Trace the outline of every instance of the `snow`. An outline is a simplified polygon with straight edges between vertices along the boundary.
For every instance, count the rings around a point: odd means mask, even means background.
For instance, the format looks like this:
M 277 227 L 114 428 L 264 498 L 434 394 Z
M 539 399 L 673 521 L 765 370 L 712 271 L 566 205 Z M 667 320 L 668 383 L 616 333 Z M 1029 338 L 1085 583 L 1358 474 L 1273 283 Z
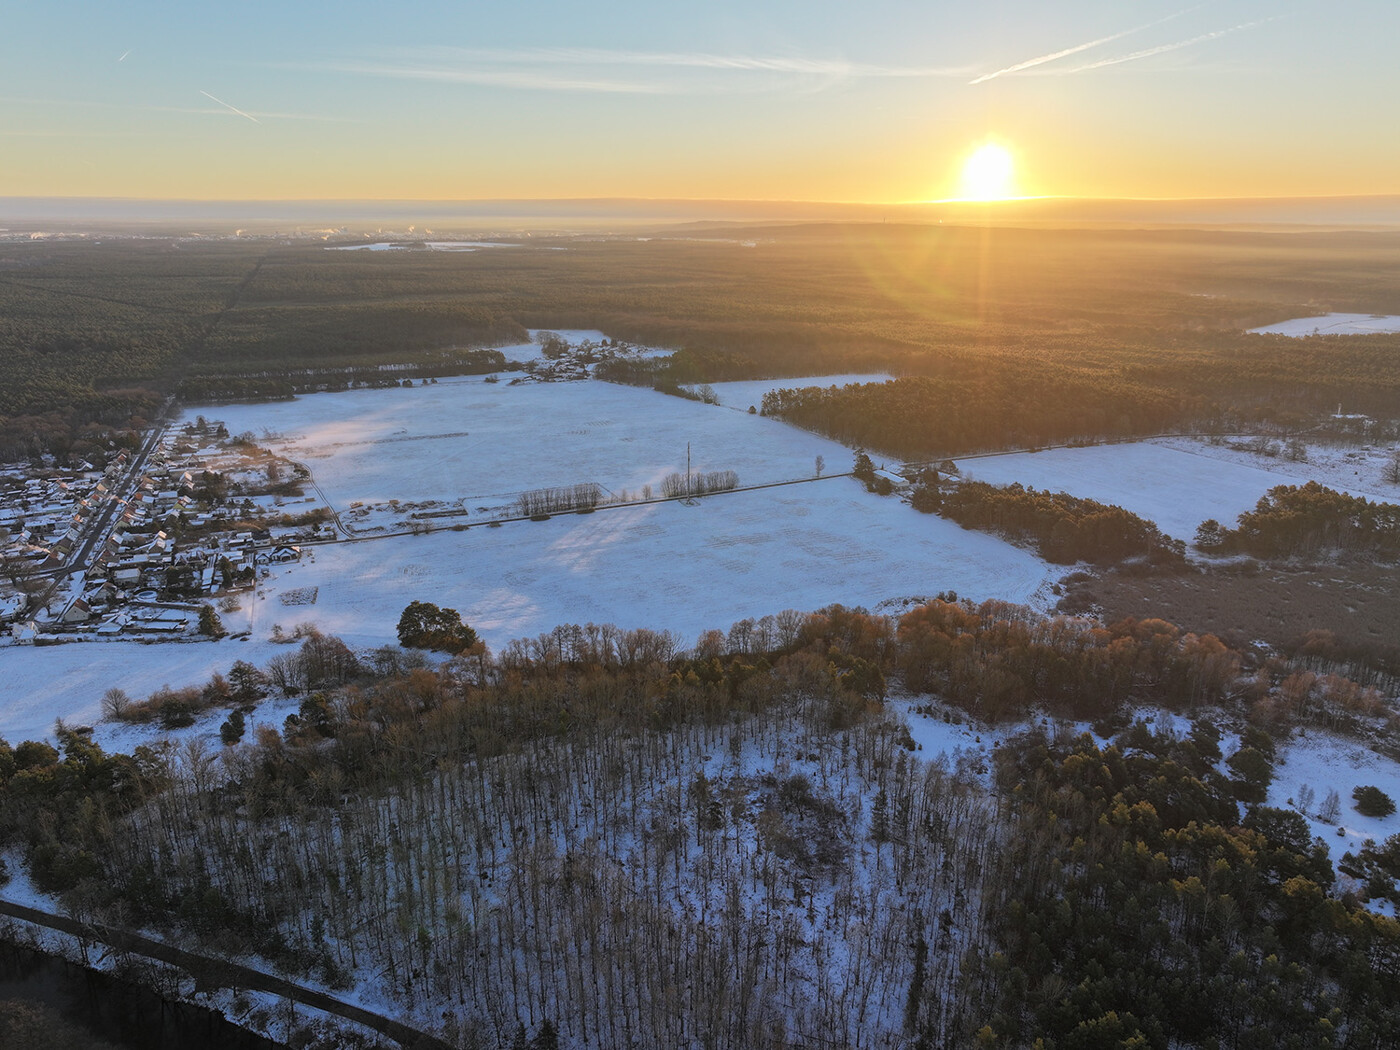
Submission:
M 1069 448 L 968 458 L 956 461 L 964 476 L 1000 485 L 1017 482 L 1040 489 L 1064 492 L 1118 506 L 1156 523 L 1163 533 L 1190 543 L 1200 522 L 1210 518 L 1232 527 L 1240 514 L 1253 509 L 1260 497 L 1277 484 L 1299 485 L 1315 480 L 1374 500 L 1379 493 L 1341 484 L 1337 469 L 1316 469 L 1312 463 L 1270 459 L 1186 438 L 1174 438 L 1157 441 Z
M 1400 502 L 1400 485 L 1384 481 L 1384 472 L 1397 450 L 1386 446 L 1366 446 L 1308 443 L 1305 447 L 1306 460 L 1298 463 L 1280 455 L 1262 455 L 1250 448 L 1254 441 L 1233 439 L 1218 445 L 1190 437 L 1160 438 L 1153 443 L 1235 465 L 1253 467 L 1276 476 L 1272 484 L 1301 484 L 1312 479 L 1336 491 L 1343 491 L 1375 501 Z
M 834 470 L 845 467 L 851 452 L 835 442 L 772 420 L 634 388 L 598 382 L 489 384 L 473 377 L 424 386 L 311 395 L 288 402 L 198 409 L 236 433 L 281 433 L 258 441 L 309 466 L 329 501 L 345 516 L 355 501 L 385 507 L 360 525 L 406 521 L 409 508 L 387 509 L 387 500 L 465 507 L 469 515 L 444 521 L 473 527 L 307 547 L 302 562 L 276 567 L 222 619 L 229 633 L 251 632 L 251 639 L 145 645 L 121 642 L 1 648 L 0 734 L 14 740 L 48 735 L 57 716 L 82 725 L 97 722 L 102 694 L 115 685 L 139 700 L 160 687 L 201 684 L 240 658 L 261 666 L 285 649 L 268 641 L 275 624 L 289 632 L 305 621 L 359 649 L 392 644 L 401 610 L 415 599 L 457 609 L 493 649 L 564 623 L 606 623 L 675 631 L 688 646 L 701 631 L 792 608 L 806 611 L 834 603 L 894 610 L 949 589 L 974 600 L 1042 601 L 1052 571 L 1042 560 L 1003 541 L 866 492 L 848 477 L 812 478 L 817 454 Z M 685 469 L 688 442 L 696 471 L 735 469 L 742 485 L 792 480 L 804 483 L 708 496 L 692 504 L 660 502 L 484 527 L 479 506 L 505 506 L 521 490 L 593 480 L 612 492 L 631 491 Z M 602 333 L 562 332 L 570 340 Z
M 1050 576 L 1046 563 L 998 539 L 913 510 L 897 501 L 871 495 L 850 478 L 832 478 L 808 484 L 709 496 L 692 505 L 664 502 L 481 528 L 319 547 L 314 563 L 298 565 L 266 586 L 267 600 L 251 604 L 259 637 L 277 616 L 286 628 L 306 618 L 355 647 L 388 643 L 404 606 L 416 599 L 456 608 L 494 649 L 511 639 L 541 633 L 560 623 L 590 622 L 673 630 L 689 643 L 700 631 L 790 608 L 810 610 L 836 602 L 867 606 L 954 589 L 963 597 L 1029 602 Z M 285 607 L 275 600 L 284 590 L 317 587 L 315 606 Z M 235 613 L 224 617 L 229 630 L 241 629 Z
M 328 246 L 324 250 L 349 251 L 365 250 L 374 251 L 394 251 L 427 249 L 437 251 L 473 251 L 484 248 L 519 247 L 512 243 L 473 241 L 428 241 L 407 243 L 401 242 L 376 242 L 372 243 Z
M 1314 729 L 1299 733 L 1279 746 L 1274 778 L 1268 792 L 1267 805 L 1292 810 L 1300 788 L 1306 785 L 1316 793 L 1311 812 L 1304 814 L 1314 835 L 1323 839 L 1335 865 L 1346 851 L 1356 852 L 1370 839 L 1380 842 L 1400 831 L 1400 813 L 1381 818 L 1362 816 L 1354 807 L 1352 792 L 1358 786 L 1375 785 L 1394 800 L 1400 800 L 1400 764 L 1375 752 L 1360 741 Z M 1335 825 L 1317 819 L 1316 814 L 1330 789 L 1337 790 L 1341 803 L 1340 823 Z
M 843 387 L 854 384 L 891 382 L 895 377 L 887 373 L 856 373 L 799 378 L 784 378 L 716 383 L 710 385 L 717 395 L 721 406 L 747 412 L 749 405 L 760 409 L 764 394 L 775 390 L 814 387 Z
M 39 647 L 19 646 L 0 649 L 0 671 L 5 685 L 0 697 L 0 736 L 14 743 L 27 739 L 51 738 L 55 719 L 62 717 L 68 724 L 96 726 L 101 717 L 101 697 L 110 687 L 122 687 L 133 699 L 142 699 L 166 685 L 177 688 L 205 682 L 215 671 L 224 672 L 239 658 L 261 666 L 287 647 L 267 642 L 240 642 L 227 639 L 216 642 L 167 642 L 148 645 L 131 642 L 92 642 Z M 137 743 L 150 740 L 147 730 Z
M 1400 316 L 1390 315 L 1347 313 L 1330 313 L 1323 315 L 1294 319 L 1272 325 L 1248 330 L 1252 334 L 1278 334 L 1293 337 L 1301 337 L 1315 335 L 1350 335 L 1400 332 Z
M 344 514 L 351 505 L 433 501 L 466 507 L 499 506 L 523 490 L 595 481 L 611 494 L 659 484 L 668 473 L 685 472 L 688 445 L 694 471 L 736 470 L 741 485 L 813 477 L 815 456 L 822 455 L 832 471 L 849 469 L 850 452 L 838 443 L 768 418 L 733 413 L 647 389 L 592 381 L 511 385 L 469 377 L 426 386 L 309 395 L 290 401 L 200 409 L 208 417 L 218 416 L 232 434 L 251 432 L 275 454 L 307 464 L 328 501 Z M 568 338 L 589 333 L 561 333 Z
M 913 697 L 891 697 L 885 703 L 907 726 L 919 757 L 927 763 L 945 759 L 952 766 L 962 768 L 989 789 L 992 783 L 992 750 L 1001 743 L 993 730 L 976 722 L 966 712 L 941 702 L 928 695 Z

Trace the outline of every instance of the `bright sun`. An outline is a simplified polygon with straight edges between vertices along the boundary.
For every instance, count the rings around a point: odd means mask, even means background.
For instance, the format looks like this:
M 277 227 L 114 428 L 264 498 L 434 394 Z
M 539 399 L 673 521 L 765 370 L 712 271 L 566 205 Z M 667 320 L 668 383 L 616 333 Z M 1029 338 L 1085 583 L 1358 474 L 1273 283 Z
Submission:
M 1014 165 L 1011 153 L 1004 146 L 989 142 L 976 149 L 966 161 L 962 170 L 960 193 L 961 199 L 989 201 L 1006 199 L 1014 195 Z

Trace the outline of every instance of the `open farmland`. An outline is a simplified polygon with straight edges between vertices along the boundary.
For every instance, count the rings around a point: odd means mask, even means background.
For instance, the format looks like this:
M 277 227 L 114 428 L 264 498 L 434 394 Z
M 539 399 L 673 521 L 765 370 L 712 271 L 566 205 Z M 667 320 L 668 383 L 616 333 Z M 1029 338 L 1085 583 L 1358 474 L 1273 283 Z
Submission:
M 509 503 L 519 491 L 594 481 L 613 494 L 659 485 L 667 474 L 685 471 L 688 444 L 694 471 L 735 470 L 742 486 L 812 477 L 816 455 L 823 455 L 831 472 L 849 469 L 850 452 L 836 442 L 761 417 L 741 415 L 645 389 L 597 382 L 511 385 L 474 378 L 451 379 L 429 386 L 321 394 L 289 401 L 194 410 L 222 419 L 232 434 L 248 432 L 273 452 L 308 465 L 326 498 L 342 513 L 356 503 L 382 507 L 389 502 L 494 507 Z M 374 517 L 382 525 L 406 516 L 390 508 Z
M 1400 332 L 1400 316 L 1375 314 L 1331 313 L 1326 315 L 1298 318 L 1249 330 L 1251 334 L 1278 334 L 1294 337 L 1302 337 L 1314 335 L 1342 335 L 1388 333 Z
M 312 395 L 285 402 L 191 408 L 309 467 L 329 501 L 343 513 L 355 502 L 376 506 L 354 528 L 387 530 L 409 520 L 413 506 L 463 505 L 470 511 L 428 535 L 375 536 L 312 548 L 300 563 L 278 568 L 222 620 L 230 633 L 251 632 L 250 640 L 142 646 L 116 643 L 6 649 L 0 658 L 16 685 L 0 702 L 0 735 L 21 739 L 48 733 L 55 717 L 92 723 L 104 689 L 117 684 L 133 695 L 196 683 L 242 659 L 261 664 L 286 649 L 268 641 L 273 630 L 311 623 L 359 648 L 392 644 L 402 608 L 415 599 L 457 608 L 492 648 L 575 621 L 674 631 L 689 646 L 701 631 L 791 608 L 808 610 L 834 603 L 890 607 L 950 590 L 974 600 L 1037 601 L 1052 579 L 1051 567 L 1027 551 L 869 493 L 850 477 L 813 478 L 815 456 L 824 456 L 827 474 L 848 470 L 851 452 L 834 442 L 772 420 L 636 388 L 593 382 L 512 385 L 464 378 L 426 386 Z M 736 469 L 742 486 L 805 479 L 799 484 L 710 496 L 693 503 L 661 502 L 485 527 L 478 506 L 508 506 L 515 492 L 593 480 L 614 492 L 632 492 L 684 468 L 688 441 L 696 471 Z
M 700 631 L 790 608 L 813 609 L 832 603 L 869 606 L 951 590 L 978 601 L 993 597 L 1026 603 L 1049 578 L 1049 568 L 1037 558 L 998 539 L 914 511 L 902 503 L 869 494 L 848 477 L 802 485 L 705 497 L 693 506 L 672 502 L 556 516 L 546 521 L 318 547 L 314 564 L 296 566 L 268 585 L 266 600 L 244 605 L 255 619 L 255 636 L 264 635 L 275 616 L 286 628 L 305 619 L 357 646 L 390 643 L 400 611 L 413 599 L 456 607 L 494 649 L 512 638 L 536 635 L 559 623 L 591 621 L 672 630 L 689 646 Z M 288 590 L 303 593 L 314 586 L 318 600 L 311 606 L 284 606 L 277 597 Z M 231 631 L 242 628 L 241 612 L 224 618 Z
M 748 407 L 761 405 L 764 394 L 776 390 L 801 385 L 824 387 L 840 387 L 852 384 L 887 382 L 894 377 L 888 373 L 856 373 L 814 377 L 806 379 L 776 378 L 772 379 L 731 381 L 710 384 L 718 399 L 720 405 L 742 411 L 747 411 Z
M 457 607 L 493 647 L 566 621 L 647 624 L 678 632 L 688 644 L 699 631 L 786 608 L 814 608 L 834 602 L 868 605 L 952 589 L 968 597 L 1028 601 L 1048 577 L 1044 562 L 1001 541 L 913 511 L 900 502 L 871 495 L 849 478 L 830 477 L 808 483 L 711 497 L 691 506 L 673 502 L 599 510 L 596 514 L 320 547 L 313 562 L 285 570 L 265 588 L 267 598 L 226 619 L 233 631 L 250 615 L 255 638 L 265 634 L 274 618 L 287 627 L 305 618 L 360 645 L 390 641 L 398 614 L 414 598 Z M 473 512 L 459 520 L 471 526 L 478 505 L 500 505 L 521 490 L 593 480 L 614 493 L 658 484 L 667 473 L 684 471 L 687 442 L 697 471 L 734 469 L 742 486 L 813 478 L 815 456 L 824 456 L 827 472 L 847 470 L 851 453 L 844 446 L 775 421 L 636 388 L 595 382 L 513 385 L 469 379 L 422 387 L 315 395 L 294 401 L 218 408 L 230 431 L 274 432 L 273 449 L 308 465 L 322 491 L 341 511 L 354 502 L 463 503 Z M 316 590 L 314 606 L 282 605 L 281 595 Z

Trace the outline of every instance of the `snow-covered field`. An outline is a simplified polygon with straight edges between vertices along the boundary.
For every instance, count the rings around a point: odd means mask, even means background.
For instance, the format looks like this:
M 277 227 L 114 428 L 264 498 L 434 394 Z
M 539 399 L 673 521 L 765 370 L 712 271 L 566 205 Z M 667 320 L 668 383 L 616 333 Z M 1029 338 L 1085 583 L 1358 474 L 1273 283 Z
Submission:
M 379 251 L 421 250 L 426 249 L 436 251 L 473 251 L 484 248 L 518 247 L 519 245 L 507 242 L 455 241 L 428 241 L 426 242 L 379 242 L 356 244 L 327 246 L 325 250 L 350 251 L 362 250 Z
M 231 633 L 251 631 L 252 641 L 150 645 L 98 643 L 0 649 L 0 734 L 13 740 L 49 734 L 56 716 L 87 724 L 100 717 L 100 696 L 114 684 L 139 698 L 164 685 L 197 685 L 241 658 L 260 665 L 284 649 L 267 641 L 275 624 L 288 631 L 307 621 L 359 648 L 390 644 L 403 606 L 416 599 L 456 608 L 493 648 L 563 623 L 597 622 L 675 631 L 688 646 L 701 631 L 788 609 L 811 610 L 834 602 L 897 609 L 904 601 L 954 589 L 962 597 L 1032 602 L 1048 588 L 1052 569 L 1036 557 L 1002 541 L 867 493 L 851 478 L 830 477 L 808 483 L 705 497 L 692 506 L 670 501 L 549 519 L 315 547 L 298 563 L 280 567 L 222 621 Z M 779 422 L 634 388 L 590 381 L 512 386 L 467 379 L 416 387 L 312 395 L 288 402 L 191 410 L 225 421 L 231 433 L 275 431 L 284 437 L 263 443 L 308 465 L 331 502 L 343 511 L 354 501 L 464 502 L 472 514 L 450 522 L 479 521 L 476 508 L 527 489 L 594 479 L 612 491 L 636 490 L 684 467 L 688 441 L 694 470 L 735 469 L 742 485 L 813 477 L 815 456 L 824 455 L 828 472 L 848 468 L 851 453 L 841 445 Z
M 739 381 L 710 384 L 718 396 L 720 405 L 746 412 L 751 405 L 760 409 L 763 395 L 777 389 L 794 389 L 816 386 L 825 388 L 867 383 L 883 383 L 891 381 L 894 377 L 887 373 L 858 373 L 813 377 Z
M 1312 480 L 1339 491 L 1346 491 L 1373 501 L 1400 502 L 1400 486 L 1384 480 L 1384 472 L 1397 450 L 1385 445 L 1367 446 L 1307 444 L 1305 462 L 1287 460 L 1276 447 L 1274 455 L 1263 455 L 1251 449 L 1252 440 L 1230 439 L 1219 445 L 1188 437 L 1160 438 L 1152 443 L 1238 466 L 1252 467 L 1275 476 L 1272 484 L 1296 484 Z
M 262 666 L 276 654 L 287 652 L 286 646 L 265 642 L 224 640 L 217 642 L 164 643 L 148 645 L 132 642 L 98 642 L 39 647 L 31 646 L 0 648 L 0 736 L 12 743 L 52 736 L 55 719 L 62 718 L 71 725 L 95 725 L 101 717 L 101 697 L 111 687 L 123 688 L 132 698 L 142 698 L 167 685 L 176 688 L 204 683 L 216 671 L 225 673 L 238 658 Z
M 593 622 L 674 630 L 690 645 L 700 631 L 790 608 L 810 610 L 835 602 L 874 606 L 886 600 L 928 596 L 950 588 L 967 597 L 1029 601 L 1050 577 L 1045 562 L 1000 540 L 918 512 L 897 501 L 870 495 L 848 477 L 808 484 L 712 496 L 692 506 L 671 502 L 556 516 L 552 520 L 321 547 L 313 563 L 296 566 L 265 587 L 268 597 L 224 618 L 231 631 L 242 627 L 241 615 L 255 617 L 255 636 L 264 637 L 275 617 L 286 628 L 306 619 L 358 646 L 389 643 L 402 608 L 414 599 L 457 608 L 492 647 L 569 622 Z M 281 594 L 317 588 L 316 605 L 284 606 Z
M 701 631 L 791 608 L 809 611 L 835 602 L 872 607 L 954 590 L 963 597 L 1031 602 L 1050 583 L 1051 569 L 1035 556 L 997 539 L 915 511 L 897 501 L 870 495 L 848 477 L 802 485 L 708 497 L 691 506 L 670 502 L 481 528 L 317 547 L 313 559 L 284 568 L 260 586 L 261 597 L 244 595 L 240 611 L 220 614 L 230 632 L 252 631 L 253 641 L 151 645 L 96 643 L 0 649 L 6 680 L 0 707 L 0 735 L 13 740 L 49 734 L 56 716 L 89 724 L 100 716 L 100 697 L 113 684 L 139 698 L 162 686 L 197 684 L 241 658 L 260 665 L 285 648 L 267 641 L 275 623 L 288 632 L 307 621 L 359 648 L 392 644 L 402 608 L 416 599 L 456 608 L 493 649 L 514 638 L 537 635 L 561 623 L 596 622 L 676 631 L 689 646 Z
M 978 457 L 957 461 L 964 476 L 1001 485 L 1017 482 L 1040 489 L 1059 491 L 1121 507 L 1155 522 L 1164 533 L 1190 543 L 1200 522 L 1210 518 L 1232 527 L 1240 514 L 1253 508 L 1263 493 L 1280 484 L 1301 484 L 1312 480 L 1374 500 L 1400 498 L 1400 491 L 1379 482 L 1364 486 L 1360 466 L 1347 459 L 1348 449 L 1309 449 L 1309 461 L 1295 462 L 1280 458 L 1270 458 L 1186 438 L 1173 438 L 1150 442 L 1050 449 L 1038 452 Z
M 1400 332 L 1400 316 L 1350 313 L 1330 313 L 1325 315 L 1294 319 L 1272 325 L 1249 330 L 1253 334 L 1279 334 L 1294 337 L 1317 335 L 1334 335 L 1388 333 Z
M 594 381 L 508 384 L 468 376 L 427 386 L 309 395 L 291 401 L 200 409 L 224 422 L 232 434 L 250 432 L 271 451 L 307 465 L 329 501 L 342 513 L 354 503 L 421 502 L 459 503 L 474 512 L 481 506 L 497 506 L 524 490 L 594 481 L 613 494 L 659 484 L 667 474 L 685 471 L 688 445 L 694 471 L 736 470 L 741 485 L 812 477 L 816 455 L 823 455 L 831 470 L 846 470 L 852 454 L 838 443 L 770 419 L 731 412 L 646 389 Z

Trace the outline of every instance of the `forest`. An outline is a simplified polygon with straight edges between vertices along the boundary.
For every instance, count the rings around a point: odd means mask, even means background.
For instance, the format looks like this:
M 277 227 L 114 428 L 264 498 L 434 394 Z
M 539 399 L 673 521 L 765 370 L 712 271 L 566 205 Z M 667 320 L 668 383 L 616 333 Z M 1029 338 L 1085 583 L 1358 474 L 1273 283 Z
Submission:
M 1080 562 L 1111 566 L 1133 558 L 1163 568 L 1181 568 L 1185 566 L 1184 543 L 1163 535 L 1154 524 L 1119 507 L 1062 492 L 1039 491 L 1019 485 L 999 486 L 968 479 L 959 482 L 939 497 L 938 512 L 965 527 L 993 531 L 1014 541 L 1030 541 L 1045 560 L 1059 565 Z
M 841 607 L 748 620 L 705 634 L 690 651 L 662 632 L 569 624 L 490 654 L 479 642 L 438 666 L 396 646 L 358 657 L 338 640 L 309 631 L 280 670 L 238 666 L 194 693 L 208 705 L 241 714 L 220 755 L 197 741 L 106 754 L 83 727 L 59 726 L 56 743 L 0 744 L 0 841 L 20 847 L 36 885 L 61 894 L 70 914 L 108 923 L 180 930 L 209 952 L 258 953 L 288 973 L 343 987 L 370 973 L 403 1012 L 464 1047 L 503 1047 L 547 1029 L 565 1046 L 1048 1046 L 1391 1046 L 1397 1034 L 1388 992 L 1400 965 L 1400 924 L 1363 906 L 1390 860 L 1377 850 L 1352 862 L 1373 874 L 1367 882 L 1337 881 L 1295 813 L 1261 806 L 1279 741 L 1307 726 L 1366 736 L 1397 718 L 1374 690 L 1276 658 L 1260 666 L 1218 641 L 1151 620 L 1107 624 L 945 597 L 893 618 Z M 889 704 L 897 692 L 948 724 L 998 738 L 991 769 L 976 752 L 927 761 Z M 1159 705 L 1192 718 L 1189 738 L 1131 723 L 1132 705 Z M 258 700 L 275 690 L 302 700 L 281 726 L 258 722 Z M 190 702 L 168 691 L 139 705 Z M 1045 727 L 1015 736 L 1033 710 Z M 1102 743 L 1063 719 L 1090 720 Z
M 423 376 L 488 370 L 495 365 L 472 352 L 522 341 L 527 328 L 596 328 L 613 337 L 683 352 L 660 370 L 620 365 L 610 377 L 672 386 L 728 379 L 887 370 L 903 378 L 896 384 L 838 392 L 787 391 L 772 413 L 867 448 L 915 459 L 1011 445 L 1265 421 L 1286 429 L 1342 402 L 1349 411 L 1389 417 L 1400 411 L 1399 335 L 1299 338 L 1244 335 L 1244 328 L 1331 309 L 1400 313 L 1400 238 L 1390 234 L 1147 230 L 1032 230 L 854 224 L 735 228 L 722 239 L 542 239 L 479 252 L 335 252 L 316 242 L 130 239 L 6 243 L 0 270 L 0 435 L 24 433 L 23 417 L 44 418 L 40 441 L 61 443 L 87 423 L 128 426 L 176 390 L 188 399 L 285 395 L 323 382 L 349 383 L 385 364 L 408 366 Z
M 1241 514 L 1234 529 L 1226 528 L 1212 518 L 1202 523 L 1195 540 L 1202 549 L 1223 552 L 1242 552 L 1266 558 L 1338 552 L 1363 554 L 1393 560 L 1400 555 L 1400 505 L 1376 502 L 1333 490 L 1313 481 L 1300 485 L 1277 485 L 1261 497 L 1254 510 Z

